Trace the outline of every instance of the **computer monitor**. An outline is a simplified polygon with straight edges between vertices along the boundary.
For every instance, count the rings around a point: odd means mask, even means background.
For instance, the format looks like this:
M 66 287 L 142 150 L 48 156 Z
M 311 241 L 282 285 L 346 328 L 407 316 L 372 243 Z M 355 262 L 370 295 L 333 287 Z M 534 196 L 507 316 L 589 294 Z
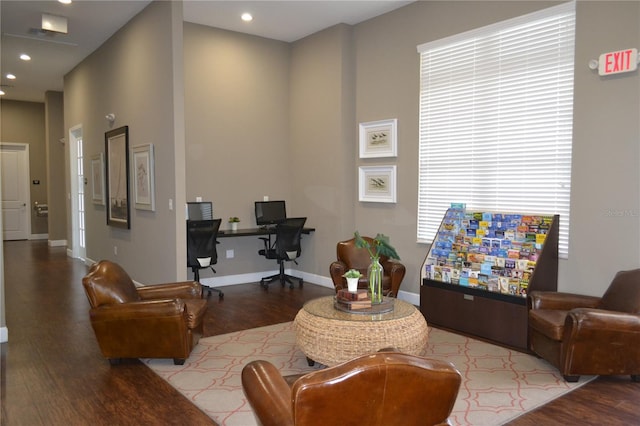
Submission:
M 283 222 L 286 218 L 286 210 L 285 201 L 255 201 L 255 208 L 256 224 L 259 226 L 274 225 Z
M 204 202 L 187 202 L 187 220 L 213 220 L 213 215 L 212 202 L 208 201 Z

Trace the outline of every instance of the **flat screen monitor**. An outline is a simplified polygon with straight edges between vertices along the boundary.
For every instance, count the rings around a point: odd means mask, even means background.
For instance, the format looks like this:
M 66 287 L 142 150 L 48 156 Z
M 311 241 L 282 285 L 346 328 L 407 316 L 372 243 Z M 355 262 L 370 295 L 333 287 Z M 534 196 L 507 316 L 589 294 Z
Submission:
M 213 220 L 213 215 L 212 202 L 209 201 L 205 202 L 187 202 L 187 220 Z
M 255 201 L 255 208 L 256 222 L 258 226 L 261 226 L 277 224 L 283 222 L 286 218 L 286 210 L 285 201 Z

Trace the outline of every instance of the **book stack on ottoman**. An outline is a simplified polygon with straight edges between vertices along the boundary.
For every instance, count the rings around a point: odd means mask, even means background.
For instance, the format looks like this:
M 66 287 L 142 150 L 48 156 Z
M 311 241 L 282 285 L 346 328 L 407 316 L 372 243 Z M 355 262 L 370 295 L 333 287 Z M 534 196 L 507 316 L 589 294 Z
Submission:
M 346 289 L 342 289 L 337 291 L 336 298 L 336 307 L 343 308 L 342 310 L 357 310 L 369 308 L 372 306 L 371 299 L 367 290 L 358 290 L 355 292 L 350 292 Z

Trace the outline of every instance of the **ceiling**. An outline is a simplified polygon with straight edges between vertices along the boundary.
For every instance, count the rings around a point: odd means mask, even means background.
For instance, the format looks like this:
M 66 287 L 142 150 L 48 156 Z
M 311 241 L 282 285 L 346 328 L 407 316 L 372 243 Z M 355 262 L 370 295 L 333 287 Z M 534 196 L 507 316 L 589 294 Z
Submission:
M 1 0 L 0 5 L 1 52 L 0 56 L 1 88 L 5 93 L 3 99 L 43 102 L 45 90 L 63 91 L 63 76 L 95 50 L 128 21 L 151 2 L 147 0 L 75 0 L 68 6 L 53 0 L 45 1 Z M 343 23 L 353 25 L 403 6 L 412 2 L 399 0 L 369 1 L 360 0 L 352 1 L 222 1 L 184 0 L 183 13 L 185 21 L 259 36 L 282 41 L 291 42 L 336 24 Z M 46 32 L 42 31 L 42 13 L 68 18 L 68 34 Z M 255 17 L 251 23 L 245 23 L 238 18 L 243 12 L 249 12 Z M 21 53 L 28 53 L 32 59 L 26 62 L 18 58 Z M 16 80 L 6 79 L 7 72 L 16 75 Z

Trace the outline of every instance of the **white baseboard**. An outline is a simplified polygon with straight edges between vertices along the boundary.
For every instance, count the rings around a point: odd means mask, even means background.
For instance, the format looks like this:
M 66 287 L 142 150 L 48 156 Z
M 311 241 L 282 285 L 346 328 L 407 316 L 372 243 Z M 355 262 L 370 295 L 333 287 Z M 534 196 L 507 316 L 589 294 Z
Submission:
M 49 240 L 48 245 L 51 247 L 67 246 L 67 240 Z
M 0 343 L 4 343 L 8 341 L 8 328 L 6 327 L 0 327 Z
M 211 287 L 223 287 L 232 285 L 243 284 L 254 282 L 259 282 L 262 277 L 278 274 L 278 270 L 272 270 L 263 272 L 246 274 L 232 275 L 216 277 L 201 278 L 200 281 L 203 285 Z M 284 273 L 295 276 L 300 277 L 306 282 L 329 288 L 334 288 L 333 281 L 329 277 L 288 269 Z M 398 299 L 405 301 L 419 307 L 420 302 L 420 298 L 419 294 L 407 292 L 401 290 L 398 295 Z
M 39 240 L 48 239 L 48 234 L 31 234 L 30 236 L 30 240 Z

